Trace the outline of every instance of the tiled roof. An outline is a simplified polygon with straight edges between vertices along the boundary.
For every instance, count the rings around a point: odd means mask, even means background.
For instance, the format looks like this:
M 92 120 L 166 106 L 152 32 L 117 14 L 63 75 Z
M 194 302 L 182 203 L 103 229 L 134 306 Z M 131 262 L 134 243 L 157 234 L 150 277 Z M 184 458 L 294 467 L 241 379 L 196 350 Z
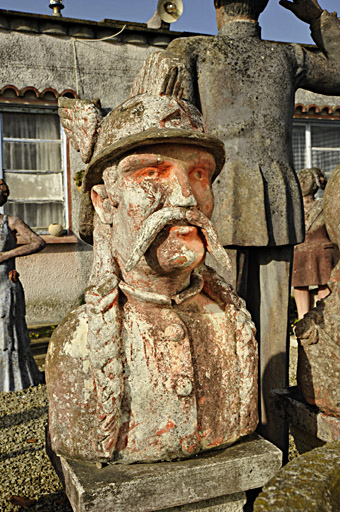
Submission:
M 321 105 L 313 104 L 305 105 L 301 103 L 296 103 L 294 110 L 294 118 L 305 118 L 328 119 L 340 119 L 340 105 Z

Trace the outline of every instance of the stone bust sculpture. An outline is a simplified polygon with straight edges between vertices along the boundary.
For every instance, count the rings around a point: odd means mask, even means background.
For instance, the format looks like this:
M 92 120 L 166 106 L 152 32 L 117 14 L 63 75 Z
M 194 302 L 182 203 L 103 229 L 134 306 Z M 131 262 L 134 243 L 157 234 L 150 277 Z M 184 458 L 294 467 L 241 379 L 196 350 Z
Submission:
M 59 455 L 80 460 L 130 463 L 183 458 L 192 456 L 203 450 L 226 446 L 255 430 L 257 423 L 257 351 L 253 324 L 243 302 L 215 272 L 203 264 L 207 250 L 223 264 L 226 256 L 209 219 L 213 208 L 212 182 L 223 166 L 224 152 L 222 142 L 207 134 L 200 114 L 196 108 L 183 101 L 143 95 L 130 99 L 111 112 L 100 124 L 92 157 L 87 146 L 85 159 L 91 159 L 85 173 L 82 192 L 81 234 L 94 244 L 94 262 L 85 304 L 70 314 L 54 333 L 50 343 L 46 365 L 46 375 L 50 407 L 49 428 L 52 449 Z M 60 111 L 63 123 L 78 149 L 79 126 L 84 122 L 88 123 L 91 104 L 80 101 L 61 100 Z M 100 119 L 92 106 L 93 119 Z

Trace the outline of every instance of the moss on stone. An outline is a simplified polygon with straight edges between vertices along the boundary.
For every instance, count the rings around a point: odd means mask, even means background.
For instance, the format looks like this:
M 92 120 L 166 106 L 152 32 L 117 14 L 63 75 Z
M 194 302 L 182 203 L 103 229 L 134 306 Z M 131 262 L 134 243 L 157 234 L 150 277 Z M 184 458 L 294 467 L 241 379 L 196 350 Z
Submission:
M 340 440 L 339 440 L 311 451 L 295 459 L 280 470 L 274 478 L 265 486 L 254 503 L 254 512 L 276 511 L 289 512 L 302 510 L 312 512 L 328 512 L 340 510 Z

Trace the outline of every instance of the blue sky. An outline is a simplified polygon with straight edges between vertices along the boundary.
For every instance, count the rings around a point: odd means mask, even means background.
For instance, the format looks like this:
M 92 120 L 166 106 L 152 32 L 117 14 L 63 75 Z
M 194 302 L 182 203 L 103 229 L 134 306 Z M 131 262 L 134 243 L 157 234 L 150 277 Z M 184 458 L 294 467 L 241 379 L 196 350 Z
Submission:
M 67 17 L 99 21 L 106 18 L 129 21 L 146 22 L 153 14 L 156 8 L 157 0 L 64 0 L 63 16 Z M 261 15 L 260 22 L 262 29 L 262 37 L 266 39 L 306 43 L 311 43 L 308 26 L 296 19 L 294 15 L 279 5 L 278 0 L 270 0 L 265 12 Z M 173 30 L 212 34 L 216 33 L 215 12 L 213 5 L 213 0 L 184 0 L 184 13 L 181 19 L 171 26 Z M 41 14 L 51 14 L 49 7 L 49 0 L 0 0 L 0 8 L 26 12 L 33 12 Z M 340 0 L 319 0 L 321 7 L 330 11 L 337 11 L 340 16 Z

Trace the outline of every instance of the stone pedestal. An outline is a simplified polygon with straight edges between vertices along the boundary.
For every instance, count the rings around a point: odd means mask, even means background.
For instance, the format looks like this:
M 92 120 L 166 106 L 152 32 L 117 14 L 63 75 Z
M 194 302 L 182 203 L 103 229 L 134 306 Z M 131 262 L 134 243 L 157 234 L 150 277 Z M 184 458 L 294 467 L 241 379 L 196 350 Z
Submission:
M 163 462 L 150 464 L 108 465 L 100 469 L 96 465 L 77 462 L 57 457 L 54 453 L 49 453 L 52 462 L 64 484 L 67 495 L 75 512 L 153 512 L 161 510 L 165 512 L 189 512 L 198 510 L 208 512 L 241 512 L 245 503 L 245 490 L 262 487 L 281 468 L 282 452 L 269 442 L 257 435 L 253 435 L 235 445 L 223 450 L 209 452 L 188 460 L 173 462 Z
M 340 419 L 338 418 L 321 413 L 318 408 L 307 403 L 297 387 L 296 386 L 287 388 L 272 390 L 273 404 L 278 415 L 290 423 L 290 430 L 299 453 L 303 453 L 330 442 L 340 439 Z

